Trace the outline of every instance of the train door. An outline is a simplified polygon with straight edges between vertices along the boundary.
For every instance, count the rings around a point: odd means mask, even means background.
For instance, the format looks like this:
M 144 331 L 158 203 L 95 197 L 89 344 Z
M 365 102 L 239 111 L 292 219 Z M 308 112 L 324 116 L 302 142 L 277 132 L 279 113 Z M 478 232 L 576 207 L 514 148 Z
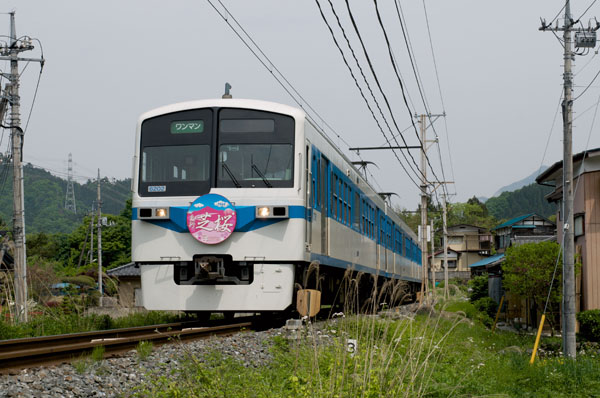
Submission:
M 313 179 L 312 172 L 310 167 L 312 158 L 310 142 L 307 140 L 305 149 L 306 147 L 305 160 L 306 158 L 305 171 L 306 178 L 305 185 L 305 202 L 306 214 L 305 221 L 306 219 L 305 236 L 305 246 L 308 252 L 311 250 L 312 238 L 312 227 L 313 205 L 314 207 L 312 189 L 313 191 Z
M 329 175 L 329 160 L 321 154 L 321 158 L 319 174 L 319 181 L 320 187 L 319 191 L 320 195 L 321 211 L 321 247 L 323 255 L 329 255 L 329 241 L 328 237 L 329 227 L 329 219 L 328 215 L 329 203 L 329 183 L 328 179 Z

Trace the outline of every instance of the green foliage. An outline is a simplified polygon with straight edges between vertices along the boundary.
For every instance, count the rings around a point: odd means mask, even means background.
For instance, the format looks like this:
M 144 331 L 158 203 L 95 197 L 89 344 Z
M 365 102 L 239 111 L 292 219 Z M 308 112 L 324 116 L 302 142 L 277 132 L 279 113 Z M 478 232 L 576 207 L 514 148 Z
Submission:
M 448 312 L 461 312 L 465 314 L 467 318 L 471 319 L 475 319 L 477 315 L 478 311 L 472 303 L 465 301 L 452 301 L 448 303 L 442 308 Z
M 488 212 L 486 204 L 481 203 L 475 196 L 464 203 L 456 203 L 448 205 L 448 225 L 450 226 L 462 224 L 472 225 L 484 228 L 490 229 L 498 224 L 498 220 Z
M 105 351 L 105 347 L 103 346 L 97 346 L 93 348 L 91 355 L 91 359 L 96 362 L 99 362 L 103 360 L 104 355 Z
M 78 276 L 65 277 L 61 278 L 63 282 L 81 286 L 82 287 L 93 287 L 97 284 L 96 283 L 95 279 L 89 276 L 85 275 L 76 275 Z
M 531 299 L 541 312 L 544 308 L 554 274 L 555 279 L 550 294 L 550 304 L 556 307 L 560 303 L 562 295 L 562 256 L 560 256 L 560 246 L 555 242 L 540 242 L 538 243 L 529 243 L 518 246 L 510 246 L 505 252 L 506 258 L 502 266 L 503 270 L 503 285 L 506 290 L 521 297 Z M 550 312 L 546 315 L 551 324 L 555 319 L 554 313 Z M 556 265 L 558 272 L 554 272 Z
M 582 311 L 577 314 L 577 319 L 580 323 L 580 334 L 586 339 L 592 341 L 600 341 L 600 309 L 595 309 L 593 310 Z
M 499 196 L 488 199 L 485 204 L 489 210 L 490 214 L 496 218 L 502 220 L 511 219 L 520 215 L 531 213 L 536 213 L 545 217 L 549 217 L 556 213 L 556 205 L 547 201 L 545 197 L 553 188 L 534 183 L 511 192 L 504 192 Z
M 0 318 L 0 340 L 71 333 L 151 325 L 180 321 L 180 316 L 169 313 L 154 311 L 137 313 L 114 319 L 106 315 L 84 315 L 82 311 L 83 306 L 73 303 L 80 298 L 67 296 L 58 307 L 38 309 L 43 310 L 43 314 L 33 317 L 26 323 L 12 324 L 4 318 Z
M 168 374 L 158 370 L 147 374 L 143 383 L 130 392 L 133 397 L 280 397 L 284 398 L 383 397 L 524 397 L 595 397 L 600 386 L 597 374 L 600 358 L 589 354 L 579 355 L 576 362 L 552 355 L 538 359 L 534 366 L 530 365 L 527 350 L 533 346 L 534 337 L 498 331 L 494 334 L 477 323 L 452 322 L 446 319 L 418 316 L 412 321 L 400 320 L 394 321 L 346 319 L 340 323 L 332 322 L 327 327 L 328 339 L 319 338 L 311 326 L 307 326 L 296 339 L 277 338 L 270 349 L 274 358 L 268 365 L 259 367 L 247 366 L 241 361 L 218 352 L 204 353 L 189 353 L 179 369 Z M 345 342 L 345 334 L 358 340 L 358 351 L 354 354 L 348 353 Z
M 482 275 L 476 276 L 468 281 L 469 294 L 468 295 L 471 302 L 474 302 L 480 299 L 488 296 L 488 277 L 487 273 Z
M 480 312 L 487 314 L 491 318 L 495 318 L 498 307 L 498 304 L 490 297 L 483 297 L 473 302 L 474 307 Z
M 67 182 L 43 169 L 34 166 L 27 163 L 24 167 L 25 219 L 28 234 L 43 233 L 47 234 L 60 233 L 71 233 L 82 219 L 83 215 L 96 199 L 96 181 L 89 180 L 84 184 L 74 183 L 74 189 L 77 202 L 78 215 L 64 209 L 65 194 Z M 104 178 L 101 182 L 103 209 L 104 213 L 116 214 L 120 213 L 126 200 L 130 197 L 130 179 L 115 181 Z M 0 197 L 0 218 L 7 220 L 12 220 L 12 179 L 8 179 Z
M 136 347 L 136 349 L 137 353 L 140 360 L 144 360 L 148 358 L 151 354 L 153 350 L 154 347 L 152 342 L 150 341 L 140 341 Z

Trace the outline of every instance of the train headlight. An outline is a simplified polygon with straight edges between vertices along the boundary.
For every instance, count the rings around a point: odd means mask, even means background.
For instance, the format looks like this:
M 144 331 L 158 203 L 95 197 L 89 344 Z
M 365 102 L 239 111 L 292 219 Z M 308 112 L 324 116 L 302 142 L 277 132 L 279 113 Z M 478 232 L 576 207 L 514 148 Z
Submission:
M 155 211 L 155 216 L 158 218 L 164 218 L 168 217 L 168 209 L 166 208 L 156 208 Z
M 269 207 L 259 207 L 257 210 L 257 217 L 262 218 L 266 218 L 270 216 L 271 212 Z

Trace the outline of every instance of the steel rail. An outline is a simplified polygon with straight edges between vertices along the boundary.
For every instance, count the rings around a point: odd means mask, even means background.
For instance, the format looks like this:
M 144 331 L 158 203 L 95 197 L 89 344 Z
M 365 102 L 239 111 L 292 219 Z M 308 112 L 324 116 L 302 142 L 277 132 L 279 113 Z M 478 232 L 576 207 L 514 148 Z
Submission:
M 0 341 L 0 373 L 12 373 L 17 369 L 42 365 L 66 362 L 91 353 L 95 347 L 103 346 L 106 354 L 114 354 L 132 349 L 141 341 L 150 341 L 156 345 L 179 341 L 211 337 L 209 336 L 235 333 L 252 326 L 252 322 L 245 321 L 240 320 L 233 324 L 210 326 L 198 326 L 198 323 L 183 323 L 165 324 L 140 327 L 60 335 L 8 340 Z

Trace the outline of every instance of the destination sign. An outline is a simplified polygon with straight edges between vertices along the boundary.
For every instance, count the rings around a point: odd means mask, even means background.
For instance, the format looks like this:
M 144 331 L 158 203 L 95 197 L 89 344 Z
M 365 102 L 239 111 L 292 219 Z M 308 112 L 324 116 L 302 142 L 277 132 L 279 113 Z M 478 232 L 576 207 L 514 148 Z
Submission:
M 198 133 L 203 133 L 204 129 L 204 120 L 193 120 L 191 121 L 178 121 L 172 122 L 170 128 L 170 132 L 173 134 Z

